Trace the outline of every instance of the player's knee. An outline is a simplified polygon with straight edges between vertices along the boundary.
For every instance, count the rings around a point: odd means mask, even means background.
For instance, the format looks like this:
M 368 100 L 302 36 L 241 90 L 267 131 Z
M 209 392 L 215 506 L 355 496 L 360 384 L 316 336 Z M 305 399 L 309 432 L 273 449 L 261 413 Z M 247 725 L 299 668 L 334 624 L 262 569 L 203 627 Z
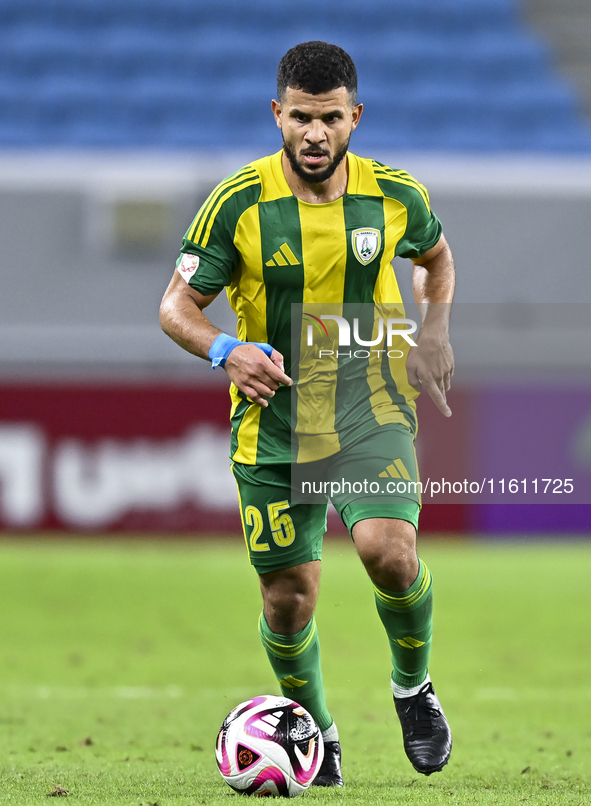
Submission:
M 369 576 L 376 585 L 387 590 L 398 591 L 404 591 L 413 584 L 418 572 L 418 561 L 415 550 L 403 545 L 389 546 L 385 549 L 381 546 L 366 547 L 365 550 L 359 551 L 360 557 Z
M 370 577 L 375 584 L 387 590 L 398 591 L 406 590 L 413 582 L 418 572 L 418 561 L 416 553 L 416 531 L 410 523 L 392 519 L 367 519 L 354 525 L 353 536 L 358 553 Z
M 264 610 L 266 619 L 272 631 L 279 634 L 289 635 L 297 633 L 306 626 L 314 614 L 315 600 L 309 595 L 287 591 L 274 590 L 264 596 Z
M 295 633 L 304 628 L 313 616 L 318 593 L 319 569 L 301 566 L 296 568 L 286 569 L 268 574 L 261 575 L 261 591 L 263 596 L 265 616 L 271 629 L 276 633 L 289 635 Z

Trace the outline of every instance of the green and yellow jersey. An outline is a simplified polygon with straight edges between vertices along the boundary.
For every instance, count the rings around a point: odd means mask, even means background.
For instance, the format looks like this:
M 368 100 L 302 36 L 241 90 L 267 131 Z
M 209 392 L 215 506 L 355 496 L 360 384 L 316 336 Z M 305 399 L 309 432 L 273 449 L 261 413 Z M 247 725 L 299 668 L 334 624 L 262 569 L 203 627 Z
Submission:
M 183 239 L 182 253 L 193 257 L 179 259 L 179 270 L 190 285 L 204 295 L 217 294 L 226 286 L 230 304 L 237 315 L 237 337 L 244 341 L 267 342 L 284 355 L 286 373 L 295 380 L 293 416 L 290 389 L 281 387 L 267 408 L 259 408 L 232 384 L 232 459 L 245 464 L 275 464 L 292 460 L 292 432 L 299 442 L 296 461 L 309 461 L 339 451 L 344 431 L 360 424 L 359 405 L 346 406 L 347 393 L 338 395 L 339 368 L 348 362 L 339 359 L 328 375 L 312 362 L 304 373 L 299 348 L 292 353 L 292 305 L 314 314 L 317 304 L 327 305 L 326 314 L 346 311 L 348 306 L 361 303 L 392 304 L 404 318 L 402 302 L 391 262 L 395 256 L 418 257 L 435 245 L 441 236 L 441 224 L 431 210 L 426 189 L 405 172 L 392 169 L 377 162 L 348 153 L 348 186 L 344 196 L 330 203 L 312 204 L 300 200 L 292 194 L 282 170 L 282 151 L 251 163 L 223 181 L 205 202 Z M 397 421 L 415 432 L 415 391 L 408 385 L 404 363 L 391 361 L 383 353 L 355 365 L 354 375 L 363 374 L 368 393 L 361 418 L 368 426 Z

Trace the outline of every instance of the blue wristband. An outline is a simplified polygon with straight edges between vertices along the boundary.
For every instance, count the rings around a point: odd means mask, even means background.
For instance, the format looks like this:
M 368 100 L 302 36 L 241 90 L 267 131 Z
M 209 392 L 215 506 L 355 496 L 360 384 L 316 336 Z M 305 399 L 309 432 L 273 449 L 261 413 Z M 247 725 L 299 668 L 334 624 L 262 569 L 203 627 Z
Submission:
M 244 342 L 227 334 L 222 333 L 215 339 L 210 348 L 209 353 L 209 357 L 212 362 L 212 368 L 214 369 L 219 366 L 223 368 L 229 355 L 235 347 L 245 344 L 252 344 L 258 347 L 268 356 L 270 357 L 273 350 L 272 346 L 266 343 L 248 342 Z

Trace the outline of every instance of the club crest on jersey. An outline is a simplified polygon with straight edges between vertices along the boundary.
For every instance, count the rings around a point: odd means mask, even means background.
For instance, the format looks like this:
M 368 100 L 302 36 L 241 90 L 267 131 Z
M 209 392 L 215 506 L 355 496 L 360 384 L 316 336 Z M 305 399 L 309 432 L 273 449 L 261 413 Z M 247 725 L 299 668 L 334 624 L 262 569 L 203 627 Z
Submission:
M 372 261 L 375 256 L 379 253 L 381 244 L 381 234 L 380 230 L 371 228 L 362 228 L 352 231 L 352 246 L 355 256 L 359 262 L 365 265 Z

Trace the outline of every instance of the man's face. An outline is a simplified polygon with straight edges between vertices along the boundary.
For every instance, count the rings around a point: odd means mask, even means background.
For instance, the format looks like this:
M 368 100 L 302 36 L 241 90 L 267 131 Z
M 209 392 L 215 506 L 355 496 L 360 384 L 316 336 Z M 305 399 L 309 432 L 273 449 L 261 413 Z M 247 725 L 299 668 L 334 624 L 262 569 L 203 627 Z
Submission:
M 353 105 L 346 87 L 341 87 L 321 95 L 312 95 L 301 90 L 288 87 L 282 103 L 273 100 L 272 109 L 283 136 L 284 148 L 292 169 L 302 180 L 310 184 L 318 184 L 324 182 L 331 177 L 346 154 L 351 134 L 357 125 L 362 111 L 362 104 Z

